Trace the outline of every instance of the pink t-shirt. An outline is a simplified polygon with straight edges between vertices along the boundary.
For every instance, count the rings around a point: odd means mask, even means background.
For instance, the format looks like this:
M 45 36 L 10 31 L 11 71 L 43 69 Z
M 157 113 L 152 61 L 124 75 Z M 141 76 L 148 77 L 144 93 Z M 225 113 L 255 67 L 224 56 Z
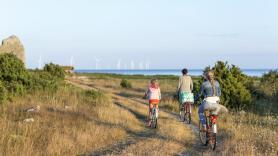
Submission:
M 160 100 L 161 99 L 161 95 L 160 88 L 159 87 L 149 86 L 147 93 L 148 100 Z

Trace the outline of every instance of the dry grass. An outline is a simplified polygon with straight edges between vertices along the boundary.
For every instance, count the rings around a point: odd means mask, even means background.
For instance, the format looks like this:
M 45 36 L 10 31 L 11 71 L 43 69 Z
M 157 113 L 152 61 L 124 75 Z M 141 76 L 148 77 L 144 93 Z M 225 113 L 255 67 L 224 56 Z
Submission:
M 185 146 L 190 144 L 194 138 L 188 135 L 193 132 L 180 123 L 175 121 L 174 117 L 166 113 L 161 112 L 160 126 L 156 134 L 144 125 L 148 115 L 148 108 L 144 100 L 137 98 L 143 95 L 146 80 L 137 80 L 134 86 L 142 86 L 137 89 L 125 90 L 119 87 L 120 79 L 112 79 L 109 81 L 101 79 L 96 81 L 84 80 L 79 81 L 84 83 L 85 89 L 90 89 L 92 86 L 100 88 L 106 95 L 95 99 L 85 94 L 84 90 L 68 85 L 61 87 L 56 94 L 44 91 L 34 93 L 14 100 L 1 106 L 0 111 L 0 155 L 67 155 L 72 155 L 87 154 L 109 148 L 119 142 L 124 140 L 133 135 L 138 135 L 135 144 L 125 147 L 125 150 L 119 155 L 125 155 L 126 152 L 133 155 L 142 154 L 149 148 L 154 149 L 154 154 L 157 155 L 163 153 L 171 155 L 183 151 Z M 39 105 L 42 109 L 37 113 L 31 113 L 23 112 L 24 108 Z M 27 123 L 22 120 L 28 118 L 34 118 L 34 122 Z M 146 133 L 147 136 L 151 136 L 150 140 L 144 135 L 140 137 L 141 133 Z M 128 94 L 128 97 L 122 93 Z M 84 86 L 81 83 L 80 87 Z
M 15 99 L 14 102 L 1 106 L 0 129 L 0 155 L 73 155 L 85 153 L 99 149 L 115 142 L 118 140 L 123 139 L 127 136 L 127 130 L 136 131 L 142 130 L 141 129 L 139 122 L 131 113 L 112 104 L 111 100 L 103 100 L 109 103 L 100 103 L 94 104 L 89 102 L 91 99 L 84 94 L 80 89 L 67 86 L 61 89 L 56 94 L 44 92 L 35 93 L 22 98 Z M 27 113 L 21 111 L 26 107 L 41 105 L 41 111 L 37 113 Z M 33 117 L 35 121 L 31 123 L 26 123 L 22 120 Z M 67 104 L 70 108 L 64 109 Z
M 183 147 L 182 145 L 172 141 L 169 141 L 165 142 L 165 140 L 161 139 L 150 139 L 152 138 L 140 141 L 137 143 L 128 147 L 128 148 L 123 151 L 122 155 L 131 156 L 139 155 L 143 156 L 150 155 L 154 156 L 169 155 L 173 155 L 177 154 L 177 151 L 179 151 L 183 149 Z
M 163 107 L 159 114 L 159 126 L 158 130 L 152 131 L 154 130 L 145 129 L 142 134 L 138 132 L 137 140 L 136 144 L 131 145 L 127 147 L 122 153 L 118 153 L 118 155 L 153 155 L 169 154 L 171 155 L 180 153 L 182 151 L 188 150 L 195 141 L 196 139 L 194 134 L 190 128 L 186 127 L 183 123 L 178 121 L 175 116 L 163 111 Z M 124 89 L 120 87 L 120 83 L 121 79 L 111 78 L 110 77 L 109 81 L 102 79 L 96 79 L 92 78 L 93 81 L 86 83 L 97 88 L 109 94 L 113 99 L 116 105 L 131 112 L 137 119 L 141 120 L 141 123 L 135 123 L 139 125 L 146 126 L 143 125 L 148 118 L 148 108 L 147 101 L 142 99 L 145 90 L 148 84 L 148 80 L 141 79 L 131 80 L 133 87 L 133 89 Z M 163 83 L 169 83 L 165 80 L 160 83 L 163 88 Z M 165 86 L 170 89 L 171 86 Z M 152 138 L 150 139 L 144 139 L 146 138 Z M 152 151 L 148 150 L 152 148 Z
M 218 124 L 219 130 L 219 139 L 224 142 L 219 146 L 218 151 L 221 151 L 222 154 L 233 155 L 278 155 L 278 119 L 277 115 L 271 116 L 268 115 L 264 116 L 257 115 L 250 112 L 248 112 L 244 114 L 236 113 L 231 113 L 219 116 Z M 160 109 L 165 109 L 177 113 L 179 108 L 179 103 L 171 96 L 175 93 L 177 84 L 176 80 L 161 80 L 160 83 L 163 99 L 160 105 Z M 178 133 L 181 131 L 175 132 L 175 129 L 170 129 L 175 126 L 171 125 L 173 121 L 162 120 L 163 124 L 170 127 L 168 130 L 172 131 L 178 135 L 168 136 L 170 138 L 175 138 L 179 140 Z M 141 86 L 146 86 L 148 80 L 131 80 L 132 84 L 138 88 L 145 89 Z M 198 117 L 197 108 L 194 108 L 193 112 L 193 123 L 197 126 L 199 122 Z M 191 134 L 185 136 L 183 132 L 180 138 L 190 138 Z M 165 136 L 172 134 L 168 132 L 162 133 Z M 214 153 L 207 152 L 208 156 Z
M 241 113 L 228 113 L 230 114 L 220 115 L 218 119 L 218 130 L 219 134 L 218 134 L 221 144 L 219 144 L 217 151 L 225 155 L 277 155 L 278 149 L 278 120 L 277 116 L 260 116 L 253 113 L 239 114 Z M 193 123 L 198 127 L 199 119 L 197 111 L 197 108 L 193 108 Z M 178 110 L 178 107 L 174 101 L 169 101 L 164 105 L 170 105 L 164 108 L 170 108 L 174 110 Z M 206 152 L 202 154 L 213 155 L 216 153 Z
M 230 115 L 224 116 L 220 122 L 219 121 L 220 133 L 222 130 L 222 134 L 225 140 L 225 145 L 224 143 L 223 149 L 229 153 L 235 153 L 243 155 L 243 154 L 254 155 L 276 155 L 278 151 L 278 121 L 277 117 L 265 116 L 259 116 L 252 113 L 242 114 L 237 114 L 231 113 Z
M 106 94 L 102 98 L 94 99 L 84 93 L 86 91 L 67 85 L 59 89 L 58 93 L 41 92 L 37 92 L 27 96 L 15 99 L 13 102 L 0 106 L 0 155 L 67 155 L 88 154 L 95 151 L 100 151 L 127 139 L 132 138 L 134 143 L 125 146 L 117 155 L 174 155 L 182 152 L 197 153 L 202 153 L 204 155 L 213 155 L 214 153 L 203 151 L 196 146 L 199 142 L 195 132 L 190 128 L 179 122 L 173 114 L 178 112 L 178 103 L 172 97 L 176 89 L 176 80 L 170 80 L 164 79 L 160 81 L 163 99 L 160 104 L 159 127 L 157 130 L 147 129 L 145 124 L 148 114 L 148 109 L 147 102 L 141 98 L 148 84 L 148 79 L 131 79 L 132 89 L 124 89 L 120 87 L 120 78 L 99 78 L 91 77 L 91 79 L 81 79 L 77 82 L 80 87 L 85 86 L 85 90 L 94 87 L 100 89 Z M 278 121 L 277 116 L 259 116 L 251 113 L 241 114 L 230 113 L 224 116 L 220 116 L 218 121 L 219 129 L 219 138 L 221 143 L 218 147 L 219 152 L 229 155 L 276 155 L 278 147 Z M 40 105 L 42 110 L 38 113 L 30 113 L 22 112 L 21 110 L 30 106 L 35 106 Z M 196 125 L 198 122 L 197 110 L 195 107 L 193 115 L 193 120 Z M 22 122 L 24 119 L 32 117 L 36 121 L 29 123 Z M 71 106 L 66 109 L 65 106 Z M 168 110 L 173 113 L 167 113 Z

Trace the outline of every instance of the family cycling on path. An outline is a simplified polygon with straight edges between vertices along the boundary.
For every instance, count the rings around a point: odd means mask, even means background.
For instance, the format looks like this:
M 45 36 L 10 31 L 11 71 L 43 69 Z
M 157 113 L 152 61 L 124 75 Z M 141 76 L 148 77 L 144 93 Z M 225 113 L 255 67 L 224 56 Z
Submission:
M 204 81 L 201 86 L 199 94 L 194 96 L 192 90 L 193 92 L 193 82 L 191 76 L 189 76 L 187 68 L 182 70 L 182 75 L 179 80 L 177 87 L 177 95 L 179 102 L 179 107 L 180 111 L 179 114 L 182 120 L 190 124 L 191 120 L 192 109 L 192 105 L 196 99 L 203 96 L 203 100 L 201 104 L 198 109 L 199 123 L 200 139 L 204 145 L 211 144 L 213 149 L 215 149 L 216 143 L 216 137 L 217 129 L 216 125 L 217 117 L 220 112 L 228 112 L 227 108 L 220 104 L 221 88 L 219 82 L 215 79 L 214 72 L 211 70 L 206 72 L 204 76 Z M 149 115 L 148 126 L 156 128 L 159 108 L 158 106 L 161 99 L 161 93 L 158 80 L 156 79 L 152 79 L 144 96 L 149 100 Z

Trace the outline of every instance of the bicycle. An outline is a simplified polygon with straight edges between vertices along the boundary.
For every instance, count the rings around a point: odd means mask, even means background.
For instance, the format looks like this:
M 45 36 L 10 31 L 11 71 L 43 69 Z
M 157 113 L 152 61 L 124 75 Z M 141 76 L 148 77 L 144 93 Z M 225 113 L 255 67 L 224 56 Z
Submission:
M 200 139 L 202 144 L 206 146 L 209 144 L 212 150 L 214 150 L 216 149 L 217 139 L 216 135 L 217 133 L 217 125 L 216 123 L 217 119 L 217 115 L 212 115 L 210 111 L 205 111 L 204 114 L 205 114 L 206 124 L 206 128 L 205 130 L 201 122 L 199 122 L 199 133 Z
M 152 128 L 156 128 L 159 126 L 157 126 L 158 124 L 157 119 L 158 121 L 158 110 L 155 105 L 154 105 L 152 109 L 151 118 L 151 123 L 150 127 Z
M 182 105 L 184 106 L 180 109 L 180 117 L 183 122 L 187 121 L 188 124 L 191 124 L 192 114 L 192 104 L 194 103 L 190 102 L 186 102 Z

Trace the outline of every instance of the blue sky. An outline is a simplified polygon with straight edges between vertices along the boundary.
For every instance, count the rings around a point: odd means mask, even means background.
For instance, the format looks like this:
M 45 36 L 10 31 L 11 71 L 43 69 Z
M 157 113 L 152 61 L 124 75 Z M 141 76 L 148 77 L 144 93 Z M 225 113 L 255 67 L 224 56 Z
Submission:
M 26 49 L 27 67 L 32 68 L 38 67 L 38 61 L 41 56 L 42 62 L 51 62 L 62 64 L 70 64 L 70 59 L 78 69 L 96 68 L 96 63 L 95 59 L 99 59 L 97 68 L 128 68 L 132 67 L 139 68 L 149 64 L 150 68 L 202 68 L 213 63 L 218 60 L 224 60 L 244 68 L 278 68 L 278 0 L 272 0 L 58 0 L 47 0 L 43 1 L 35 0 L 1 0 L 0 11 L 1 17 L 0 30 L 0 39 L 5 38 L 13 34 L 18 36 L 22 41 Z

